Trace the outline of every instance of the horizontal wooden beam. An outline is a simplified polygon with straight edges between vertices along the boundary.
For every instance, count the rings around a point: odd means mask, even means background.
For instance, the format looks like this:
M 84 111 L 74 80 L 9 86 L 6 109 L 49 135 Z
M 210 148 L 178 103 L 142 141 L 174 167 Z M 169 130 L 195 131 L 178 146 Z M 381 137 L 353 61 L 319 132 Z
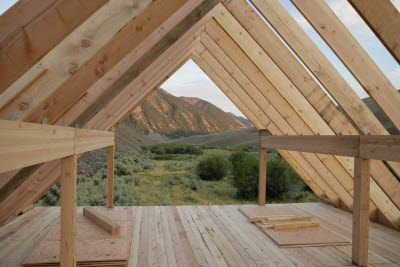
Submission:
M 92 221 L 100 227 L 112 235 L 119 235 L 120 233 L 120 225 L 115 221 L 99 212 L 92 207 L 84 207 L 83 210 L 83 214 Z
M 9 171 L 65 157 L 109 146 L 114 145 L 114 132 L 83 129 L 68 127 L 28 123 L 13 121 L 0 120 L 0 173 Z
M 272 136 L 264 132 L 260 132 L 260 147 L 265 148 L 283 149 L 285 150 L 323 154 L 327 154 L 369 159 L 383 160 L 400 161 L 400 136 L 326 136 Z

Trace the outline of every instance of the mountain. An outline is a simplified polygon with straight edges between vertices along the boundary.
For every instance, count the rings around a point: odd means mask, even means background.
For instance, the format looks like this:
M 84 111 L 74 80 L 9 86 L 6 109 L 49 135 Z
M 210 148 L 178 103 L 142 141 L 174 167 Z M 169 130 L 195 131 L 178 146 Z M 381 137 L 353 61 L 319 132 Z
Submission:
M 197 98 L 181 97 L 173 96 L 162 89 L 158 89 L 141 104 L 124 122 L 147 134 L 152 133 L 157 133 L 162 136 L 167 137 L 172 139 L 187 136 L 216 133 L 239 128 L 247 128 L 244 124 L 235 118 L 208 102 Z
M 252 123 L 247 119 L 241 116 L 238 116 L 230 112 L 227 112 L 227 113 L 241 122 L 248 128 L 252 128 L 254 127 Z

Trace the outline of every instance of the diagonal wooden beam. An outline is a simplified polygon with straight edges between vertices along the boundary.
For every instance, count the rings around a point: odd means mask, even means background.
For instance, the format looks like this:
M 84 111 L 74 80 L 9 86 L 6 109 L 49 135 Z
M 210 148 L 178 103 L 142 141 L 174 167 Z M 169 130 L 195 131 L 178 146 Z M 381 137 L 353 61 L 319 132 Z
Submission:
M 258 118 L 265 118 L 263 123 L 270 132 L 274 134 L 283 134 L 276 123 L 281 124 L 285 131 L 289 131 L 290 127 L 283 119 L 279 119 L 279 114 L 269 103 L 266 98 L 259 94 L 255 96 L 253 91 L 252 95 L 242 88 L 235 79 L 231 76 L 232 70 L 226 70 L 202 45 L 198 45 L 195 50 L 212 69 L 223 79 L 228 86 L 232 90 L 237 94 L 239 98 L 243 100 L 251 110 L 253 110 Z M 336 181 L 338 187 L 342 189 L 343 194 L 342 196 L 344 201 L 347 201 L 346 205 L 351 206 L 351 198 L 344 188 L 339 185 L 334 177 L 328 175 L 328 172 L 321 162 L 311 154 L 301 154 L 306 160 L 297 157 L 296 159 L 301 162 L 302 167 L 306 165 L 309 172 L 319 184 L 328 184 Z M 335 194 L 329 185 L 325 189 L 325 194 L 334 201 L 339 198 L 335 198 Z M 240 71 L 236 70 L 234 74 L 239 75 Z M 323 177 L 320 176 L 319 172 L 324 173 Z M 322 179 L 328 177 L 327 182 Z M 246 83 L 248 87 L 251 83 Z
M 367 24 L 370 28 L 380 40 L 382 43 L 392 55 L 396 61 L 400 64 L 400 33 L 398 29 L 400 29 L 400 14 L 399 12 L 390 0 L 382 0 L 378 2 L 371 0 L 348 0 L 348 1 Z
M 48 123 L 52 123 L 58 119 L 63 113 L 84 95 L 91 93 L 88 91 L 96 91 L 100 88 L 107 88 L 112 86 L 128 69 L 137 60 L 147 51 L 152 47 L 198 4 L 198 1 L 190 0 L 167 0 L 165 1 L 154 1 L 136 17 L 132 20 L 103 47 L 80 68 L 53 92 L 29 114 L 23 118 L 25 121 L 34 122 L 42 121 L 46 116 Z
M 387 131 L 342 76 L 330 62 L 327 58 L 286 10 L 277 0 L 250 0 L 254 5 L 280 36 L 315 77 L 324 87 L 363 134 L 367 134 L 369 132 L 373 135 L 389 135 Z M 400 172 L 400 163 L 396 162 L 388 162 L 393 169 L 399 176 Z
M 301 93 L 304 97 L 314 108 L 330 128 L 334 131 L 330 134 L 337 134 L 340 132 L 345 135 L 358 135 L 358 131 L 354 128 L 350 122 L 337 108 L 318 84 L 313 79 L 284 45 L 255 12 L 244 0 L 238 0 L 227 3 L 226 7 L 249 34 L 271 58 L 274 62 L 285 74 Z M 396 192 L 400 190 L 400 184 L 396 178 L 382 162 L 374 161 L 372 164 L 372 174 L 376 181 L 399 209 L 400 207 L 400 197 Z M 340 161 L 352 177 L 353 174 L 353 158 L 344 161 L 339 158 Z M 314 129 L 314 131 L 322 132 L 319 128 Z M 295 101 L 291 101 L 292 106 L 296 105 Z M 353 182 L 349 180 L 352 188 Z M 305 105 L 299 105 L 299 109 Z
M 181 21 L 172 29 L 156 44 L 147 52 L 133 65 L 128 70 L 128 71 L 105 92 L 99 97 L 95 103 L 94 103 L 80 115 L 78 119 L 73 122 L 74 124 L 85 125 L 90 119 L 94 115 L 101 110 L 102 106 L 106 104 L 121 91 L 131 82 L 137 77 L 166 50 L 173 44 L 185 33 L 219 3 L 220 0 L 210 0 L 208 1 L 203 1 Z
M 239 109 L 252 123 L 258 130 L 265 129 L 265 126 L 259 119 L 233 91 L 229 89 L 225 83 L 217 74 L 197 53 L 193 53 L 192 58 L 194 61 L 206 74 L 219 88 Z M 300 176 L 313 191 L 316 195 L 322 199 L 328 198 L 323 191 L 313 180 L 307 173 L 299 163 L 286 151 L 277 150 L 281 155 Z
M 130 21 L 134 18 L 152 2 L 151 0 L 137 0 L 133 6 L 131 0 L 122 0 L 120 1 L 110 1 L 102 7 L 63 40 L 45 56 L 19 78 L 27 80 L 38 66 L 44 66 L 48 71 L 29 86 L 0 111 L 0 118 L 9 120 L 14 112 L 18 112 L 19 118 L 21 120 L 42 102 L 55 90 L 81 67 L 89 59 L 102 47 L 106 44 Z
M 312 0 L 290 0 L 298 9 L 329 46 L 338 57 L 353 75 L 382 111 L 390 120 L 397 130 L 400 130 L 400 114 L 397 109 L 400 105 L 400 94 L 394 87 L 358 42 L 324 1 Z
M 7 199 L 0 203 L 0 221 L 3 222 L 9 217 L 19 212 L 25 206 L 25 203 L 34 203 L 58 181 L 60 176 L 60 168 L 59 161 L 54 161 L 42 165 L 36 172 L 27 179 L 14 191 L 10 195 Z M 149 68 L 151 73 L 144 72 L 137 78 L 142 80 L 143 75 L 151 77 L 159 76 L 158 80 L 151 80 L 148 82 L 154 82 L 149 90 L 159 83 L 165 76 L 165 71 L 172 70 L 191 53 L 191 48 L 198 40 L 188 44 L 184 41 L 188 39 L 183 39 L 177 42 L 166 51 L 163 56 L 158 58 Z M 103 117 L 98 117 L 94 120 L 89 122 L 95 124 L 96 128 L 107 129 L 111 128 L 120 118 L 126 114 L 120 113 L 111 121 L 107 120 Z M 127 102 L 131 103 L 140 100 L 132 96 L 128 97 L 124 94 L 119 99 L 118 105 L 123 105 Z M 147 88 L 147 84 L 139 83 L 137 89 L 143 90 Z M 84 155 L 80 155 L 80 159 L 82 159 Z M 128 91 L 133 90 L 128 88 Z M 79 113 L 75 115 L 79 116 Z
M 20 0 L 0 17 L 0 93 L 2 93 L 29 68 L 35 64 L 55 46 L 74 30 L 91 15 L 104 5 L 109 0 L 91 0 L 87 1 L 77 0 Z

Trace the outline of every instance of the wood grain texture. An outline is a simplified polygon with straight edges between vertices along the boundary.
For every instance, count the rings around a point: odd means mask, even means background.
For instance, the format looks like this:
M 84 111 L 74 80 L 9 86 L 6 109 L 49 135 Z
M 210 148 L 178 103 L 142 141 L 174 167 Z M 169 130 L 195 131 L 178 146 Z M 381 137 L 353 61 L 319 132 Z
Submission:
M 325 2 L 319 1 L 290 0 L 298 9 L 321 37 L 330 47 L 333 51 L 353 75 L 382 111 L 389 119 L 398 131 L 400 128 L 400 114 L 397 110 L 400 105 L 400 94 L 353 36 L 347 29 Z
M 109 0 L 33 0 L 28 1 L 20 1 L 4 14 L 0 18 L 0 93 L 2 92 L 24 73 L 28 69 L 35 64 L 55 46 L 71 33 L 91 15 L 105 4 Z
M 101 213 L 102 212 L 95 211 L 97 210 L 91 207 L 84 207 L 83 210 L 83 215 L 90 219 L 93 222 L 99 226 L 112 235 L 119 235 L 121 226 L 115 221 Z
M 379 1 L 379 5 L 376 1 L 370 0 L 347 0 L 375 34 L 391 54 L 396 61 L 400 64 L 400 34 L 398 30 L 400 27 L 400 14 L 399 12 L 390 0 Z
M 64 39 L 18 79 L 24 79 L 24 76 L 31 76 L 31 71 L 41 64 L 48 71 L 27 88 L 2 109 L 0 113 L 1 118 L 10 118 L 10 115 L 17 111 L 21 121 L 51 94 L 55 90 L 73 74 L 102 47 L 106 44 L 130 21 L 142 11 L 150 4 L 151 0 L 138 0 L 134 6 L 130 0 L 123 0 L 119 1 L 109 1 Z M 79 0 L 84 6 L 85 1 Z M 77 0 L 72 0 L 71 3 Z
M 61 159 L 61 175 L 60 210 L 61 210 L 60 215 L 60 267 L 76 267 L 76 209 L 77 205 L 76 201 L 77 195 L 77 157 L 75 155 Z
M 267 169 L 267 149 L 265 148 L 260 147 L 259 152 L 259 181 L 258 204 L 261 205 L 265 205 L 266 203 L 266 189 Z
M 106 91 L 97 99 L 97 101 L 87 108 L 72 124 L 78 123 L 80 125 L 85 125 L 89 120 L 92 117 L 101 110 L 101 108 L 111 100 L 146 69 L 149 66 L 164 52 L 212 9 L 221 1 L 219 0 L 211 0 L 209 1 L 202 1 L 192 12 L 184 18 L 172 29 L 156 44 L 128 69 L 126 73 L 119 79 Z
M 107 195 L 106 204 L 107 208 L 112 208 L 113 206 L 114 192 L 114 165 L 115 149 L 115 145 L 107 147 Z
M 357 158 L 355 159 L 354 194 L 354 200 L 352 240 L 352 262 L 358 266 L 368 266 L 368 253 L 369 231 L 369 220 L 368 216 L 369 202 L 368 200 L 370 192 L 370 160 Z

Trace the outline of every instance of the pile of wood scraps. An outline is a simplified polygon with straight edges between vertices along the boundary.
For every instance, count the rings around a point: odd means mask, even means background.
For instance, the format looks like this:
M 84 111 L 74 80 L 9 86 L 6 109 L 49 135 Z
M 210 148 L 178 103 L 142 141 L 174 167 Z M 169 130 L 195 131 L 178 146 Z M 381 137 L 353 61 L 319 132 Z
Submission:
M 317 221 L 311 220 L 314 218 L 310 216 L 300 216 L 288 215 L 284 215 L 282 216 L 275 216 L 267 217 L 257 222 L 261 222 L 261 228 L 264 229 L 272 229 L 276 230 L 293 229 L 298 229 L 306 227 L 314 227 L 319 226 L 319 222 Z
M 311 216 L 293 208 L 283 205 L 276 204 L 264 206 L 250 205 L 243 206 L 238 210 L 245 216 L 269 237 L 278 245 L 283 248 L 296 247 L 313 246 L 350 245 L 350 241 L 333 231 L 322 225 Z
M 129 253 L 132 234 L 132 211 L 131 207 L 115 207 L 111 210 L 104 207 L 77 208 L 77 225 L 76 256 L 77 266 L 99 266 L 110 267 L 127 266 L 127 262 Z M 60 266 L 60 226 L 59 221 L 46 235 L 29 256 L 25 258 L 22 265 L 31 267 L 46 266 Z

